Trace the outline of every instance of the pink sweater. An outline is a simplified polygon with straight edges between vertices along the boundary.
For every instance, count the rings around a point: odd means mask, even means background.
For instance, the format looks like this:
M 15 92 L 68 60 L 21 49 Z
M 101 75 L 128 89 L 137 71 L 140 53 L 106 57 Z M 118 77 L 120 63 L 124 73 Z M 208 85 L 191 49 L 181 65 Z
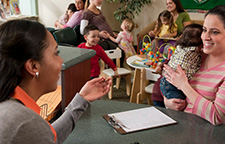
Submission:
M 187 112 L 195 114 L 211 122 L 211 123 L 215 125 L 225 123 L 225 62 L 222 63 L 212 68 L 206 70 L 205 71 L 203 63 L 199 70 L 193 77 L 189 82 L 192 87 L 200 94 L 193 105 L 187 97 L 187 106 L 185 110 L 185 112 Z
M 95 56 L 91 58 L 91 77 L 94 77 L 99 76 L 100 72 L 99 59 L 100 58 L 111 68 L 114 70 L 116 67 L 116 66 L 113 62 L 107 55 L 104 51 L 102 47 L 99 45 L 98 44 L 92 47 L 88 47 L 84 44 L 86 43 L 83 43 L 79 45 L 78 48 L 91 49 L 96 51 L 96 55 Z
M 83 10 L 79 10 L 81 11 L 76 11 L 71 17 L 67 23 L 63 26 L 64 28 L 68 27 L 73 28 L 77 25 L 80 25 L 82 13 L 83 13 Z

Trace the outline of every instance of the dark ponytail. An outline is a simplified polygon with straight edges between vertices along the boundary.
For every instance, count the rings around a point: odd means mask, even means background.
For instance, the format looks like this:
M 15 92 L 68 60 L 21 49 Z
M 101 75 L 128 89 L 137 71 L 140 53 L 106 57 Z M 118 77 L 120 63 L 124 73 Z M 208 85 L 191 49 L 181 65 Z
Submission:
M 24 65 L 27 60 L 32 59 L 38 61 L 42 59 L 44 50 L 47 46 L 46 38 L 47 32 L 44 26 L 37 22 L 26 20 L 13 20 L 5 23 L 0 26 L 0 92 L 0 102 L 10 98 L 10 94 L 13 92 L 17 85 L 19 85 L 23 77 L 22 72 L 24 69 Z

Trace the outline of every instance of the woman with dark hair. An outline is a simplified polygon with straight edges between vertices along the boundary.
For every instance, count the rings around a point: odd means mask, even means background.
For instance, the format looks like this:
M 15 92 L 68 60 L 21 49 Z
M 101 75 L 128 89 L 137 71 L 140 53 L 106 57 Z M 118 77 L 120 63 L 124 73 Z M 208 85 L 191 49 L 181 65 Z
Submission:
M 168 11 L 173 15 L 173 19 L 174 21 L 177 25 L 177 36 L 176 34 L 177 39 L 178 39 L 182 32 L 183 28 L 191 23 L 190 17 L 187 12 L 185 12 L 181 3 L 180 0 L 166 0 L 166 6 Z M 160 80 L 156 81 L 154 86 L 152 95 L 151 99 L 153 100 L 153 104 L 156 106 L 160 106 L 164 107 L 165 105 L 161 102 L 163 102 L 163 97 L 161 96 L 159 84 L 160 82 Z M 150 31 L 149 34 L 151 37 L 155 37 L 155 35 L 152 35 L 152 31 Z M 170 41 L 170 43 L 174 45 L 175 43 L 175 41 Z M 156 45 L 153 40 L 152 43 L 153 46 Z M 166 45 L 165 47 L 167 47 Z
M 69 5 L 65 13 L 64 14 L 60 16 L 58 20 L 56 20 L 55 24 L 55 28 L 60 29 L 61 28 L 62 30 L 63 27 L 68 21 L 77 10 L 75 5 L 76 4 L 73 3 L 69 4 Z
M 80 25 L 82 13 L 83 13 L 85 6 L 86 0 L 75 0 L 75 2 L 76 10 L 66 24 L 64 25 L 60 23 L 58 22 L 60 21 L 56 21 L 55 23 L 55 27 L 60 27 L 61 29 L 64 28 L 68 27 L 73 28 L 77 25 Z
M 188 25 L 191 24 L 191 20 L 190 17 L 187 12 L 185 12 L 181 3 L 180 0 L 166 0 L 166 6 L 168 11 L 173 15 L 174 21 L 177 25 L 178 29 L 177 34 L 178 37 L 182 32 L 183 28 Z
M 176 71 L 174 71 L 167 65 L 164 66 L 166 80 L 175 86 L 175 87 L 183 92 L 187 98 L 184 100 L 174 98 L 172 99 L 168 99 L 164 97 L 164 101 L 167 108 L 178 110 L 183 110 L 187 112 L 195 114 L 209 121 L 214 125 L 221 124 L 225 123 L 225 72 L 225 44 L 224 40 L 225 34 L 225 6 L 221 5 L 214 8 L 210 10 L 206 13 L 201 38 L 203 42 L 203 57 L 202 61 L 201 66 L 195 75 L 188 81 L 188 79 L 180 65 L 178 65 Z
M 177 35 L 175 36 L 180 36 L 184 27 L 190 24 L 191 24 L 191 20 L 190 17 L 187 12 L 185 12 L 181 3 L 180 0 L 166 0 L 166 4 L 167 10 L 171 13 L 173 17 L 173 21 L 177 24 Z M 154 31 L 149 31 L 148 33 L 150 37 L 155 37 L 156 35 L 152 32 Z M 156 24 L 155 29 L 157 26 Z
M 110 79 L 106 80 L 103 77 L 94 79 L 86 83 L 81 90 L 77 93 L 64 112 L 52 125 L 40 117 L 40 107 L 35 103 L 42 95 L 55 90 L 57 88 L 57 84 L 63 61 L 61 57 L 58 54 L 57 44 L 51 34 L 47 31 L 43 25 L 37 22 L 25 20 L 13 20 L 5 23 L 0 26 L 0 92 L 0 143 L 19 143 L 23 144 L 30 143 L 34 144 L 37 143 L 49 144 L 56 143 L 62 143 L 72 131 L 76 124 L 76 122 L 89 105 L 89 101 L 95 100 L 108 93 L 111 83 Z

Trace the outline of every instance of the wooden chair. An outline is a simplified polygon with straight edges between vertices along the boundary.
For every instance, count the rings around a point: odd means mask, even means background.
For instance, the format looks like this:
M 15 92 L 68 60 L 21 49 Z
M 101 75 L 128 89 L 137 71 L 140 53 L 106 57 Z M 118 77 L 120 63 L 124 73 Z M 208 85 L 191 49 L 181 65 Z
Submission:
M 160 76 L 160 74 L 157 74 L 151 71 L 151 70 L 147 68 L 143 68 L 141 69 L 140 82 L 140 91 L 137 95 L 137 103 L 143 103 L 143 100 L 147 99 L 149 105 L 152 105 L 151 96 L 151 95 L 153 91 L 153 89 L 154 83 L 149 83 L 149 81 L 155 82 L 156 81 L 157 81 Z
M 121 68 L 120 65 L 120 59 L 122 55 L 121 52 L 122 52 L 120 48 L 118 48 L 114 50 L 107 50 L 105 51 L 107 55 L 108 55 L 111 60 L 116 59 L 116 64 L 118 71 L 118 75 L 119 73 L 120 77 L 115 77 L 114 71 L 110 68 L 111 69 L 105 69 L 105 64 L 101 59 L 102 69 L 101 75 L 105 76 L 106 77 L 111 77 L 112 79 L 112 83 L 110 91 L 108 94 L 109 99 L 112 99 L 113 83 L 113 79 L 116 78 L 116 88 L 119 89 L 120 81 L 121 81 L 121 77 L 125 78 L 126 82 L 126 93 L 129 97 L 130 96 L 131 90 L 131 71 L 130 71 L 125 68 Z

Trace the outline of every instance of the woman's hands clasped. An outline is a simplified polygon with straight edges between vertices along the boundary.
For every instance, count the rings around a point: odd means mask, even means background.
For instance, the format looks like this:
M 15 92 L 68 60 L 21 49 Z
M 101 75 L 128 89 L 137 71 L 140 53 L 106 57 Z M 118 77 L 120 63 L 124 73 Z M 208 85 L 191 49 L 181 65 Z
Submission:
M 180 111 L 184 110 L 186 106 L 187 105 L 185 100 L 173 98 L 171 99 L 167 99 L 167 98 L 163 96 L 164 98 L 164 103 L 167 108 L 175 110 Z
M 101 97 L 108 93 L 110 89 L 112 81 L 111 82 L 111 78 L 105 79 L 105 77 L 99 77 L 101 78 L 96 78 L 91 80 L 87 82 L 86 83 L 82 88 L 79 93 L 83 98 L 89 101 L 93 101 L 100 98 Z

